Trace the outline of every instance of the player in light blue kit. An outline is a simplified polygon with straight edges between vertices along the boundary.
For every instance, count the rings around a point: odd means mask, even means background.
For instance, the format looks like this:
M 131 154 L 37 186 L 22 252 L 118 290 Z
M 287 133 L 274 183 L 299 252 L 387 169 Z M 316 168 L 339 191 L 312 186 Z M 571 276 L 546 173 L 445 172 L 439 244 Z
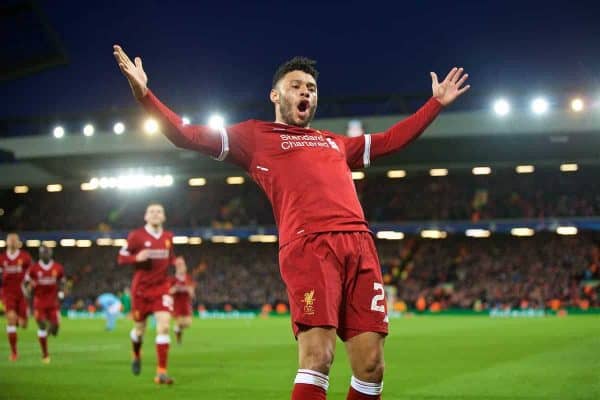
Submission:
M 118 297 L 111 293 L 104 293 L 99 296 L 96 301 L 96 304 L 98 308 L 103 310 L 105 315 L 106 321 L 106 331 L 113 331 L 115 327 L 116 321 L 121 311 L 122 306 L 120 301 Z

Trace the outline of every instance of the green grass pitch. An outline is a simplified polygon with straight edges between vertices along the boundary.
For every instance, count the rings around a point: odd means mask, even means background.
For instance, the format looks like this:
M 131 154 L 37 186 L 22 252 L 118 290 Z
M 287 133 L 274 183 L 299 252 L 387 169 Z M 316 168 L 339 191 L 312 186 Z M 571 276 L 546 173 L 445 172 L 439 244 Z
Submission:
M 63 320 L 60 337 L 48 339 L 53 363 L 42 365 L 34 325 L 19 333 L 20 359 L 16 364 L 8 362 L 8 344 L 4 336 L 0 342 L 0 399 L 22 400 L 71 399 L 99 400 L 112 399 L 142 400 L 177 399 L 288 399 L 296 368 L 296 348 L 287 318 L 274 318 L 266 320 L 195 320 L 191 330 L 186 331 L 183 346 L 171 345 L 169 372 L 177 379 L 173 387 L 158 387 L 152 381 L 155 363 L 153 332 L 147 332 L 143 353 L 144 361 L 142 374 L 135 378 L 129 371 L 130 351 L 128 335 L 132 323 L 120 319 L 117 331 L 111 333 L 103 332 L 103 320 Z M 493 319 L 486 317 L 469 317 L 449 316 L 396 319 L 391 321 L 391 334 L 386 341 L 386 367 L 384 399 L 444 400 L 448 399 L 489 400 L 549 400 L 600 399 L 600 318 L 595 316 L 528 319 Z M 350 373 L 343 345 L 338 343 L 336 359 L 330 375 L 329 399 L 345 399 Z

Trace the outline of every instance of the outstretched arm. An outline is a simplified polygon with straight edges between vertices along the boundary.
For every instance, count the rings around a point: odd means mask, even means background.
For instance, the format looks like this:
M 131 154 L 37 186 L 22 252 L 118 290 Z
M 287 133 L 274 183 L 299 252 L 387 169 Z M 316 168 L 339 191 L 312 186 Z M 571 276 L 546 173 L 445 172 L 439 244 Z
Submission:
M 206 126 L 184 125 L 182 119 L 159 100 L 147 87 L 148 79 L 143 67 L 141 58 L 136 56 L 133 62 L 119 45 L 113 45 L 113 54 L 121 71 L 128 81 L 134 96 L 152 116 L 158 120 L 165 135 L 175 146 L 204 153 L 220 160 L 224 160 L 228 151 L 227 136 L 224 129 L 214 130 Z
M 352 168 L 367 167 L 375 159 L 398 151 L 420 136 L 433 121 L 441 111 L 443 107 L 450 104 L 471 87 L 469 85 L 463 86 L 469 75 L 463 73 L 463 68 L 453 68 L 443 82 L 439 83 L 436 73 L 431 72 L 433 96 L 415 113 L 409 117 L 397 123 L 384 132 L 351 139 L 351 142 L 347 144 L 349 157 L 348 162 Z

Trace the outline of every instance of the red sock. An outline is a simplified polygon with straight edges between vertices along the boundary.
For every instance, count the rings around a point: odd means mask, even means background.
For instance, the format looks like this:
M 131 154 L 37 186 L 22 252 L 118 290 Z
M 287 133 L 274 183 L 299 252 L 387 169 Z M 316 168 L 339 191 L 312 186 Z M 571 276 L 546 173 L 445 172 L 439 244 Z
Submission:
M 130 334 L 130 337 L 132 342 L 133 354 L 135 359 L 140 359 L 141 353 L 142 342 L 141 337 L 138 337 L 135 331 L 136 330 L 132 330 Z
M 329 384 L 328 376 L 320 372 L 304 369 L 299 369 L 294 382 L 294 386 L 291 397 L 292 400 L 326 400 L 327 389 Z
M 157 365 L 157 369 L 160 373 L 166 371 L 167 367 L 167 363 L 169 347 L 170 340 L 169 335 L 157 335 L 156 340 Z
M 7 334 L 12 354 L 15 355 L 17 354 L 17 330 L 16 326 L 7 326 Z
M 346 399 L 349 400 L 380 400 L 383 387 L 383 383 L 372 383 L 366 382 L 359 380 L 353 376 L 351 381 L 351 385 Z
M 38 330 L 38 338 L 42 352 L 43 359 L 49 356 L 48 352 L 47 337 L 47 332 L 44 330 Z

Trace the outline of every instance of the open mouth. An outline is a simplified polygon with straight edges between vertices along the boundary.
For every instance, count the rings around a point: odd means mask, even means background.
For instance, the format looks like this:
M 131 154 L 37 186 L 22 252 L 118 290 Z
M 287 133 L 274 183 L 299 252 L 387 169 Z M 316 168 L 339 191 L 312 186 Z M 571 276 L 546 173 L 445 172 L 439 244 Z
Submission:
M 301 113 L 305 113 L 309 108 L 310 104 L 308 100 L 304 100 L 300 102 L 297 107 L 298 107 L 298 111 Z

